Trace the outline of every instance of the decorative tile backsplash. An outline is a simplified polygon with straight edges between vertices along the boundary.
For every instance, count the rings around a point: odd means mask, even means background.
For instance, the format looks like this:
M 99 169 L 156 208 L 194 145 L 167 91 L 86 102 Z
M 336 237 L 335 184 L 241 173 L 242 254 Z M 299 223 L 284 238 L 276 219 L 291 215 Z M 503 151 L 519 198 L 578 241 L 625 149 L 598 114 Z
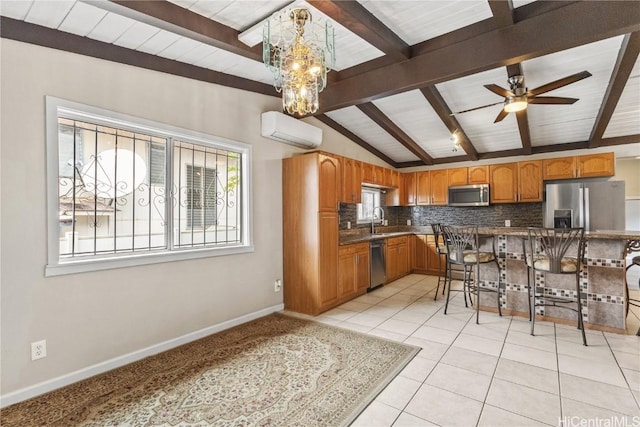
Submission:
M 485 207 L 460 207 L 436 206 L 388 207 L 384 207 L 385 218 L 390 226 L 407 226 L 407 220 L 411 220 L 412 226 L 424 226 L 434 223 L 440 223 L 448 225 L 478 225 L 492 227 L 503 227 L 507 219 L 511 221 L 511 227 L 543 226 L 543 216 L 542 203 L 528 203 L 524 204 L 502 204 Z M 340 230 L 347 229 L 347 221 L 351 222 L 351 228 L 366 227 L 371 226 L 367 224 L 357 225 L 357 218 L 356 205 L 342 203 L 340 211 Z

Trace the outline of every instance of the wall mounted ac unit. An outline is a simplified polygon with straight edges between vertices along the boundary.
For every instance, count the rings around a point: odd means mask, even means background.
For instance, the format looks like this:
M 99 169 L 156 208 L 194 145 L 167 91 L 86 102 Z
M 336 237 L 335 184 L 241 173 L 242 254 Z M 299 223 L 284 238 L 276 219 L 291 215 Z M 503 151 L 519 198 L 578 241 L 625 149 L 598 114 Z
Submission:
M 261 122 L 261 132 L 262 136 L 285 143 L 308 149 L 317 148 L 322 143 L 322 129 L 319 128 L 279 112 L 273 111 L 262 113 Z

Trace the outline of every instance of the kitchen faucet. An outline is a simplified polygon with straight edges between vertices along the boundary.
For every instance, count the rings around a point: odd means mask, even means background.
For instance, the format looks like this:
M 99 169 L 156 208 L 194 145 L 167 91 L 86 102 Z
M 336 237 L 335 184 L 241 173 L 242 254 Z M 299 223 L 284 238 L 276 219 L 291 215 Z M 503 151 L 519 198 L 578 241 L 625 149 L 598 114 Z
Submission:
M 373 210 L 372 215 L 371 230 L 371 234 L 375 234 L 375 227 L 374 229 L 375 220 L 376 216 L 375 215 L 377 209 L 381 210 L 380 211 L 380 217 L 381 225 L 384 225 L 384 211 L 380 206 L 376 206 Z

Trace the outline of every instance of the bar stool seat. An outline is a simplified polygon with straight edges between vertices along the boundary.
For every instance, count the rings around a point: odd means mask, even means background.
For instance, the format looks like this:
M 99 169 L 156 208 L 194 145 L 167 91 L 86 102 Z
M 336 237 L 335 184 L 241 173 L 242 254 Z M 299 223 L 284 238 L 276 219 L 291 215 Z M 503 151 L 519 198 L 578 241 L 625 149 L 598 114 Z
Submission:
M 461 258 L 463 263 L 485 263 L 490 262 L 495 260 L 496 258 L 494 254 L 490 252 L 480 252 L 476 253 L 475 251 L 468 250 L 464 251 L 460 254 L 454 252 L 449 255 L 450 259 L 455 262 L 459 261 L 458 258 Z
M 540 255 L 535 255 L 533 258 L 533 265 L 531 258 L 526 259 L 528 267 L 539 271 L 552 272 L 558 271 L 564 273 L 575 273 L 580 264 L 575 258 L 568 258 L 564 257 L 559 260 L 553 260 L 546 256 Z M 560 261 L 559 265 L 552 265 L 553 262 L 557 262 Z

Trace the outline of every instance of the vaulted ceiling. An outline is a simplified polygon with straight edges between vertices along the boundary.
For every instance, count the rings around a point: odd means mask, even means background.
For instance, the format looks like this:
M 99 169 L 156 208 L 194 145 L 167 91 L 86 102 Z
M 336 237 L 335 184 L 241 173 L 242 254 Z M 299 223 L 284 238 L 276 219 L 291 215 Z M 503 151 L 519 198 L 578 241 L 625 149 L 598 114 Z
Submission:
M 320 99 L 319 119 L 395 167 L 428 165 L 606 146 L 617 147 L 640 142 L 640 3 L 633 1 L 502 1 L 472 0 L 414 1 L 369 0 L 347 1 L 310 0 L 294 2 L 309 8 L 314 16 L 333 20 L 336 31 L 336 66 Z M 261 43 L 251 47 L 238 40 L 240 34 L 251 36 L 252 26 L 261 37 L 260 23 L 275 11 L 293 4 L 288 0 L 250 1 L 246 0 L 94 1 L 3 0 L 0 4 L 0 33 L 3 37 L 268 95 L 279 96 L 271 85 L 273 77 L 262 63 Z M 503 97 L 483 86 L 493 84 L 508 89 L 508 77 L 522 74 L 530 90 L 586 70 L 592 75 L 561 87 L 554 85 L 543 96 L 579 98 L 571 105 L 529 105 L 524 111 L 508 114 L 501 122 L 493 122 L 502 109 Z M 451 133 L 459 136 L 460 149 L 452 152 Z

